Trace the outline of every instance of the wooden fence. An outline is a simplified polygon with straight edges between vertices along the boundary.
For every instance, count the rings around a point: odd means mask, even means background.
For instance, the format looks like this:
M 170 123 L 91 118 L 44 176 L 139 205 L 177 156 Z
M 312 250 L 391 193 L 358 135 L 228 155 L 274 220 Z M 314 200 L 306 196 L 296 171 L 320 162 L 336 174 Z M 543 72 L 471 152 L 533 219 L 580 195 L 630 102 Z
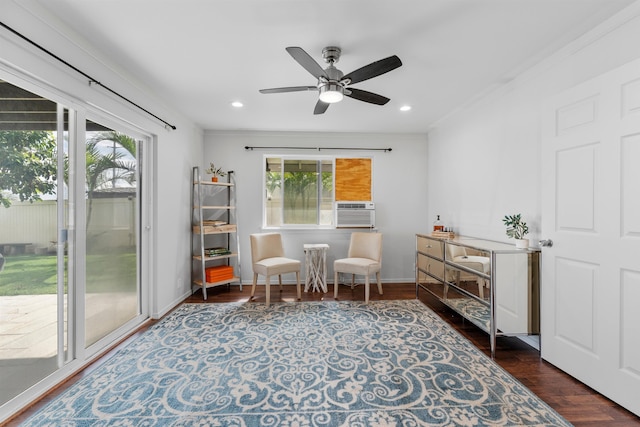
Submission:
M 31 253 L 40 253 L 55 252 L 57 240 L 57 222 L 56 201 L 46 200 L 32 203 L 26 202 L 15 202 L 8 208 L 0 207 L 0 252 L 5 255 L 22 252 Z M 132 197 L 119 197 L 115 198 L 94 198 L 88 232 L 87 243 L 91 248 L 102 247 L 130 247 L 136 245 L 136 199 Z M 63 227 L 68 228 L 68 220 Z

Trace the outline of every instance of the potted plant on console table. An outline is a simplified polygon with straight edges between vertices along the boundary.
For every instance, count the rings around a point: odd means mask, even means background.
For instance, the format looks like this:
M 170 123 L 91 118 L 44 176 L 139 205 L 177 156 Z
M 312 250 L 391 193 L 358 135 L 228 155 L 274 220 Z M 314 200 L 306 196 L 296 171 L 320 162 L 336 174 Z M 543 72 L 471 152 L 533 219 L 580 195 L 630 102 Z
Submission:
M 527 249 L 529 246 L 529 239 L 524 237 L 528 234 L 529 230 L 527 224 L 522 219 L 520 214 L 516 214 L 512 215 L 507 215 L 503 218 L 503 222 L 507 227 L 506 233 L 510 238 L 514 238 L 516 241 L 516 248 L 523 249 Z

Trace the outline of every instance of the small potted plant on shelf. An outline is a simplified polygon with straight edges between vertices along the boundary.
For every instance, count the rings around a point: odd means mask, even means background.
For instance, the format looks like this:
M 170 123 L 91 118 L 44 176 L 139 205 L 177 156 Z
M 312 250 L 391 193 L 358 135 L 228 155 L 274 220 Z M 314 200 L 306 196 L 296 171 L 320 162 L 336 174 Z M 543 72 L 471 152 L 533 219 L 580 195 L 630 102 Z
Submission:
M 226 172 L 223 171 L 222 168 L 218 167 L 216 168 L 213 162 L 211 162 L 209 167 L 205 172 L 212 175 L 212 182 L 216 182 L 218 181 L 218 177 L 222 177 L 226 175 Z
M 505 215 L 502 221 L 507 227 L 506 233 L 510 238 L 514 238 L 516 241 L 516 248 L 525 249 L 529 247 L 529 239 L 524 237 L 528 234 L 529 230 L 527 224 L 522 219 L 521 214 L 516 214 L 512 215 Z

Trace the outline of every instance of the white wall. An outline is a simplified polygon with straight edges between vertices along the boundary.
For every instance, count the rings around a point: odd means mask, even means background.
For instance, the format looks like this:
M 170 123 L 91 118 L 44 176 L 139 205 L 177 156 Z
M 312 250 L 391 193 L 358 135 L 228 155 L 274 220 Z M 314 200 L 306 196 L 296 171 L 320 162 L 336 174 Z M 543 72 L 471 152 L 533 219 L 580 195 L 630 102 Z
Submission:
M 190 195 L 192 166 L 202 158 L 203 132 L 194 125 L 183 123 L 177 125 L 178 129 L 160 137 L 157 146 L 155 182 L 155 196 L 156 200 L 154 232 L 157 237 L 154 247 L 155 252 L 153 269 L 155 276 L 151 285 L 153 290 L 152 317 L 158 317 L 166 313 L 191 293 L 191 244 L 190 233 L 191 215 L 189 207 L 191 203 Z
M 264 154 L 315 154 L 358 157 L 373 156 L 373 196 L 376 207 L 376 228 L 383 234 L 383 266 L 381 275 L 383 282 L 413 282 L 415 275 L 415 232 L 425 232 L 430 222 L 426 214 L 427 147 L 425 135 L 403 134 L 404 135 L 277 132 L 218 132 L 210 131 L 205 134 L 204 157 L 198 165 L 205 166 L 212 162 L 226 170 L 234 170 L 237 176 L 238 212 L 239 235 L 242 259 L 242 281 L 249 284 L 252 278 L 250 259 L 249 234 L 262 232 L 262 200 L 263 158 Z M 328 273 L 332 283 L 333 271 L 333 260 L 346 256 L 351 230 L 287 230 L 282 232 L 288 256 L 304 261 L 303 243 L 328 243 L 330 247 L 327 259 L 330 269 Z M 324 150 L 317 152 L 308 150 L 276 149 L 246 151 L 244 146 L 315 147 L 393 148 L 391 152 L 370 151 Z
M 540 115 L 542 103 L 550 96 L 640 57 L 640 2 L 636 2 L 629 8 L 506 85 L 438 123 L 429 133 L 428 164 L 428 192 L 429 218 L 441 213 L 444 221 L 462 234 L 503 241 L 508 241 L 501 219 L 507 214 L 522 213 L 530 228 L 530 237 L 536 244 L 540 237 L 541 207 L 541 174 L 546 172 L 540 160 Z
M 202 158 L 203 131 L 167 105 L 133 77 L 125 74 L 97 52 L 83 51 L 84 42 L 54 29 L 27 9 L 9 1 L 1 2 L 0 9 L 3 22 L 53 52 L 63 57 L 66 61 L 176 126 L 178 130 L 167 130 L 164 124 L 95 85 L 90 86 L 86 78 L 65 66 L 3 29 L 0 33 L 0 77 L 18 85 L 27 82 L 54 100 L 63 101 L 73 108 L 88 109 L 122 123 L 142 133 L 152 136 L 155 165 L 147 164 L 146 168 L 154 168 L 156 192 L 143 201 L 152 208 L 151 228 L 143 233 L 158 234 L 153 243 L 150 311 L 152 317 L 162 315 L 183 299 L 190 291 L 189 195 L 191 166 Z

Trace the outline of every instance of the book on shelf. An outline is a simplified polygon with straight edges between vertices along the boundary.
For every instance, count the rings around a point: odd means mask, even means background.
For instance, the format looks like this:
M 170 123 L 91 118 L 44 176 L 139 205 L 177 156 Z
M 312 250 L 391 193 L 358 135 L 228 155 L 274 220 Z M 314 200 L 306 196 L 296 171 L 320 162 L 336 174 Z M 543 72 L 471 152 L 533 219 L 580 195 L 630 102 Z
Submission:
M 211 233 L 232 232 L 236 232 L 237 228 L 236 224 L 224 224 L 216 226 L 206 225 L 203 226 L 203 233 Z M 193 232 L 197 234 L 200 233 L 200 226 L 196 224 L 193 228 Z
M 202 221 L 203 225 L 212 226 L 217 226 L 226 225 L 227 223 L 227 222 L 220 220 L 204 220 Z
M 224 247 L 216 247 L 214 248 L 205 248 L 204 253 L 205 251 L 205 255 L 211 257 L 223 255 L 227 255 L 233 253 L 228 248 Z

